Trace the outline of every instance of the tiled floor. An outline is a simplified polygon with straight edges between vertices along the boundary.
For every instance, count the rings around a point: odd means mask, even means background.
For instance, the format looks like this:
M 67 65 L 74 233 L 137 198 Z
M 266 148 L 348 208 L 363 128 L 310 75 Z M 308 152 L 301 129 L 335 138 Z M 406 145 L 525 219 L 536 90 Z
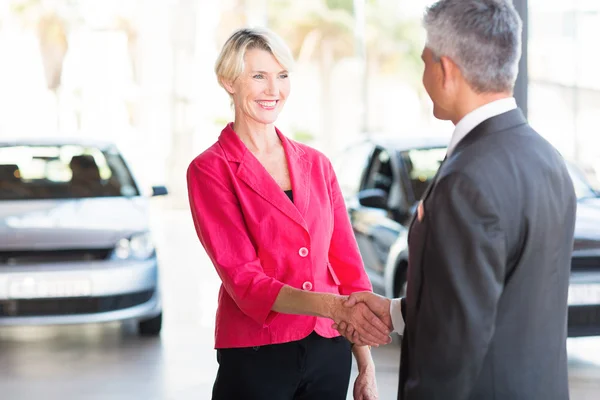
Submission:
M 136 336 L 132 326 L 116 324 L 60 327 L 25 327 L 0 329 L 0 400 L 62 399 L 107 400 L 194 400 L 209 399 L 217 364 L 213 349 L 213 320 L 218 288 L 218 279 L 197 241 L 186 211 L 166 213 L 156 220 L 158 242 L 162 244 L 161 252 L 165 315 L 165 327 L 161 339 L 141 339 Z M 573 400 L 596 400 L 600 398 L 600 338 L 569 340 L 571 396 Z M 399 347 L 394 344 L 373 350 L 377 368 L 377 376 L 381 399 L 394 399 L 397 385 Z

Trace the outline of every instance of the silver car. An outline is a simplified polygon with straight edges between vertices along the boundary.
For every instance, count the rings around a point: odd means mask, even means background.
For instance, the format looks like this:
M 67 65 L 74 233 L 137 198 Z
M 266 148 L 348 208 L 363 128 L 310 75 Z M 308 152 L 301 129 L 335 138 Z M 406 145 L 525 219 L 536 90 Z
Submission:
M 141 335 L 159 335 L 162 324 L 162 308 L 158 280 L 158 261 L 149 226 L 149 197 L 142 194 L 127 165 L 115 146 L 107 143 L 13 141 L 0 143 L 0 325 L 63 324 L 90 323 L 124 320 L 136 320 Z M 152 195 L 166 195 L 166 187 L 155 186 Z

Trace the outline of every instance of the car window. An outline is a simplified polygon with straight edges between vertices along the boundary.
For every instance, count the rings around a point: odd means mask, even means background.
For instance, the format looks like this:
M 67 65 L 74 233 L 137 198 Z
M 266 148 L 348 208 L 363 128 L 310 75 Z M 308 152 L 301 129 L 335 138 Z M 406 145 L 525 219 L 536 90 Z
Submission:
M 365 189 L 380 189 L 385 191 L 389 195 L 391 189 L 394 182 L 394 178 L 392 162 L 389 152 L 383 149 L 378 149 L 375 153 L 369 170 L 367 179 L 365 183 Z
M 415 200 L 420 200 L 427 188 L 433 179 L 443 160 L 446 154 L 446 147 L 440 148 L 414 149 L 400 153 L 404 164 L 414 196 Z
M 348 198 L 355 195 L 359 190 L 363 173 L 372 151 L 373 147 L 370 143 L 360 143 L 345 150 L 344 153 L 337 157 L 335 167 L 337 177 L 340 187 L 345 198 Z
M 125 163 L 119 153 L 113 150 L 103 151 L 97 148 L 71 145 L 61 146 L 10 146 L 0 147 L 0 200 L 77 198 L 92 197 L 131 196 L 140 195 L 138 190 Z

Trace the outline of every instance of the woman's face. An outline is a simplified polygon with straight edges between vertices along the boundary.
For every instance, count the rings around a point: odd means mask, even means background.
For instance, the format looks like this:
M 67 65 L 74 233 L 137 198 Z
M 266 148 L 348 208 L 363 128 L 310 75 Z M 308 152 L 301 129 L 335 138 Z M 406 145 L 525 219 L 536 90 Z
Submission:
M 263 124 L 274 124 L 290 92 L 290 85 L 288 73 L 270 52 L 259 49 L 253 49 L 246 52 L 244 59 L 244 68 L 242 73 L 228 88 L 233 97 L 236 113 L 236 119 L 241 118 Z

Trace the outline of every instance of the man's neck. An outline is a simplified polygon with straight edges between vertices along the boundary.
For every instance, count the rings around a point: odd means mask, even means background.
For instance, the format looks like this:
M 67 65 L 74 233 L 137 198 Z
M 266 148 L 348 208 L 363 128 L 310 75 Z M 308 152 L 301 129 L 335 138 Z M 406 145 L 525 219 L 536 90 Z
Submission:
M 466 96 L 461 101 L 457 102 L 455 116 L 451 120 L 455 126 L 468 114 L 481 107 L 492 102 L 506 98 L 510 98 L 513 94 L 510 92 L 503 92 L 501 93 L 485 93 L 477 94 L 473 93 Z

